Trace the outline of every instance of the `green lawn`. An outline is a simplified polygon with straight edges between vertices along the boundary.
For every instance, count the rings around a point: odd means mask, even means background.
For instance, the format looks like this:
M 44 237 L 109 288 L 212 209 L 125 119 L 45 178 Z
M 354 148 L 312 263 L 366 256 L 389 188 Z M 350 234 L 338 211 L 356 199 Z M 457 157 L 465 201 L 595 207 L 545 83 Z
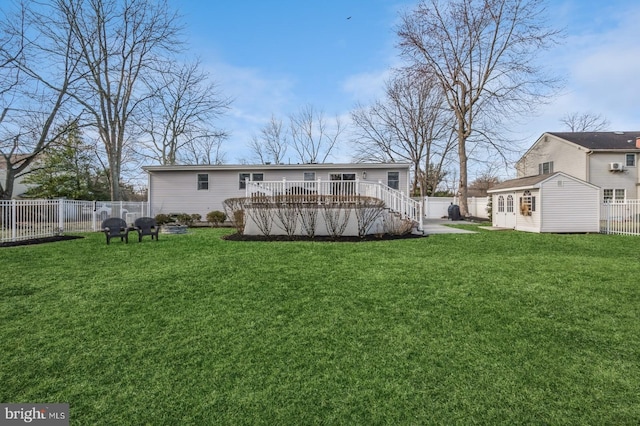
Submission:
M 229 242 L 219 238 L 230 230 L 198 229 L 187 235 L 161 236 L 159 242 L 105 243 L 102 234 L 92 234 L 83 239 L 42 245 L 0 249 L 0 402 L 69 402 L 72 424 L 265 424 L 326 424 L 369 425 L 378 424 L 635 425 L 640 424 L 640 238 L 603 235 L 542 235 L 512 232 L 437 235 L 421 239 L 352 243 L 269 242 Z

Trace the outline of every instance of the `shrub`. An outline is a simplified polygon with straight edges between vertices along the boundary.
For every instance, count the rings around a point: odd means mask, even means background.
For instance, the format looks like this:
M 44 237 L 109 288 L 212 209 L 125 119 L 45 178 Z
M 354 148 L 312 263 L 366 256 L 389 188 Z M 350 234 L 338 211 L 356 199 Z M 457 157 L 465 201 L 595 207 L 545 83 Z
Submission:
M 180 214 L 175 214 L 175 221 L 183 225 L 190 226 L 193 224 L 193 220 L 192 216 L 186 213 L 178 213 Z
M 216 210 L 217 211 L 212 211 L 208 213 L 206 217 L 207 221 L 208 222 L 214 226 L 217 227 L 226 220 L 226 216 L 224 212 Z
M 192 222 L 197 222 L 201 221 L 202 216 L 200 214 L 196 213 L 191 215 Z
M 166 214 L 159 214 L 155 216 L 155 219 L 158 225 L 163 225 L 172 222 L 171 218 Z

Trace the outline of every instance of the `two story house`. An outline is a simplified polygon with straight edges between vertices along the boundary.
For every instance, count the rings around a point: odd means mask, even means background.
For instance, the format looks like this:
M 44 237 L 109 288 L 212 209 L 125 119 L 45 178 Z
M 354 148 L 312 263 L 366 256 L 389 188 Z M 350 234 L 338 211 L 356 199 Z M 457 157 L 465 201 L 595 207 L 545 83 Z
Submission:
M 617 131 L 615 132 L 547 132 L 542 135 L 516 164 L 517 176 L 521 178 L 530 176 L 551 174 L 561 172 L 598 186 L 601 192 L 601 201 L 620 201 L 628 199 L 640 199 L 640 175 L 638 163 L 640 159 L 640 131 Z

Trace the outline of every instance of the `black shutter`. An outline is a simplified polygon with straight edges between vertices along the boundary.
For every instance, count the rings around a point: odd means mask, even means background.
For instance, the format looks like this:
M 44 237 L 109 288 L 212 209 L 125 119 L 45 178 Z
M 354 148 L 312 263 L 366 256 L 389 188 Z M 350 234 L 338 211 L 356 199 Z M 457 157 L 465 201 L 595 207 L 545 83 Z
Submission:
M 533 197 L 532 195 L 531 200 L 531 212 L 536 211 L 536 197 Z

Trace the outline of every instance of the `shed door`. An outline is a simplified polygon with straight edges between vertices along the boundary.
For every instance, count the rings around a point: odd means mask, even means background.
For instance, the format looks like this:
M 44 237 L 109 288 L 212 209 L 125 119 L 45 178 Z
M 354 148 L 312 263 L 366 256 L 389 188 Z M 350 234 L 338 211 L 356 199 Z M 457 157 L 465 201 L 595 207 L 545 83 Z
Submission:
M 511 193 L 509 194 L 505 194 L 505 210 L 504 223 L 503 227 L 507 228 L 514 229 L 516 225 L 516 220 L 515 197 L 515 193 Z
M 516 220 L 515 197 L 515 193 L 502 193 L 497 196 L 495 200 L 496 201 L 494 217 L 494 226 L 504 228 L 514 229 Z

